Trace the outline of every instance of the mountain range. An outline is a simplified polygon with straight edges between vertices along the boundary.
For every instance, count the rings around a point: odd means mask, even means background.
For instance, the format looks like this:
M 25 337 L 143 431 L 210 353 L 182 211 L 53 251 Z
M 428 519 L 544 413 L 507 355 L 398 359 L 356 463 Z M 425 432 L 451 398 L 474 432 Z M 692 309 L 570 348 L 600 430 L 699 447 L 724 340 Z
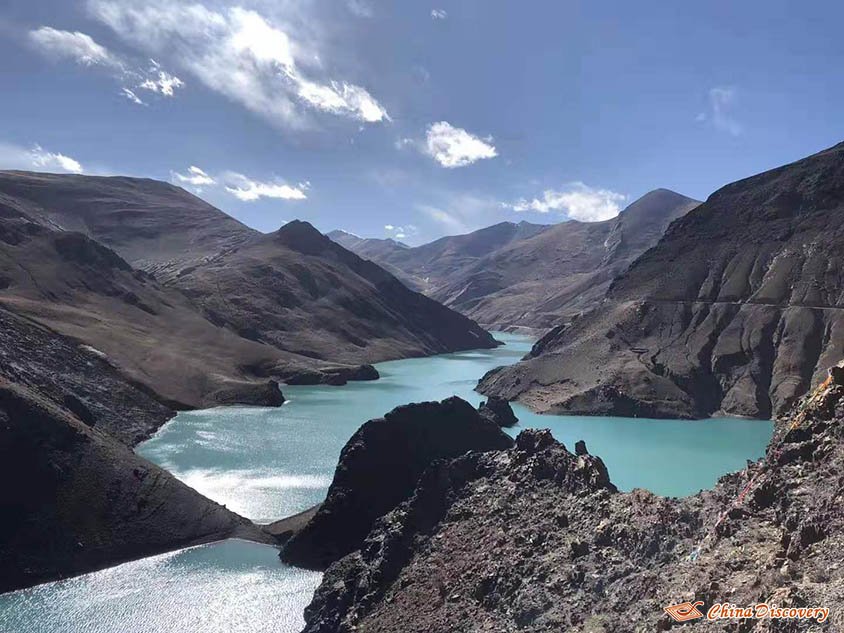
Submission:
M 844 143 L 791 164 L 727 185 L 671 225 L 656 246 L 645 252 L 612 282 L 601 305 L 570 324 L 560 323 L 537 343 L 528 358 L 515 365 L 488 373 L 479 386 L 481 392 L 517 399 L 539 411 L 609 415 L 637 415 L 655 417 L 702 417 L 721 413 L 767 418 L 785 411 L 844 356 L 844 280 L 841 257 L 844 247 Z
M 306 222 L 291 222 L 269 236 L 253 230 L 178 187 L 152 180 L 0 171 L 0 306 L 86 344 L 104 355 L 130 379 L 145 386 L 174 409 L 240 401 L 252 403 L 270 378 L 339 382 L 348 377 L 373 376 L 358 366 L 383 360 L 496 345 L 491 336 L 468 319 L 411 290 L 384 271 L 328 240 Z
M 611 280 L 643 252 L 655 244 L 670 223 L 700 203 L 664 188 L 648 193 L 628 206 L 615 218 L 599 222 L 569 221 L 554 225 L 504 222 L 464 235 L 445 237 L 419 247 L 410 248 L 389 240 L 364 239 L 333 231 L 328 235 L 343 245 L 391 270 L 411 287 L 468 316 L 489 329 L 502 330 L 518 328 L 539 333 L 592 308 L 600 302 Z

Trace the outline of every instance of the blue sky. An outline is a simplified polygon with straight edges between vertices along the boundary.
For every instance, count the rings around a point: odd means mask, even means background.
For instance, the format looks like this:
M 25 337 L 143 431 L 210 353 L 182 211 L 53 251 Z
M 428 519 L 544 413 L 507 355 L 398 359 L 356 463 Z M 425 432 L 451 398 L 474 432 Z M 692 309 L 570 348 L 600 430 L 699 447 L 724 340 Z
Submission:
M 214 0 L 7 0 L 0 12 L 0 68 L 4 89 L 0 105 L 0 168 L 134 175 L 166 180 L 182 185 L 250 225 L 266 232 L 295 217 L 310 221 L 323 231 L 340 228 L 369 237 L 399 236 L 411 245 L 505 220 L 549 223 L 568 219 L 604 219 L 652 188 L 667 187 L 699 199 L 730 182 L 844 141 L 840 114 L 844 96 L 841 3 L 803 2 L 568 2 L 520 3 L 510 1 L 248 0 L 233 3 Z

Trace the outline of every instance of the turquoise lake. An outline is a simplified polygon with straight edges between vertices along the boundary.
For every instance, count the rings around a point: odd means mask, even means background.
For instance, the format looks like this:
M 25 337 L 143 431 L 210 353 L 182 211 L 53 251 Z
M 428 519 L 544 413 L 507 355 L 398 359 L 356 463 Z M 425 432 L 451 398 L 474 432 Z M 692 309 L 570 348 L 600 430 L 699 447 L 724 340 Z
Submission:
M 382 379 L 343 386 L 283 387 L 288 402 L 280 408 L 228 407 L 180 414 L 136 450 L 209 497 L 262 524 L 307 509 L 324 498 L 342 446 L 362 423 L 401 404 L 458 395 L 477 405 L 483 398 L 472 390 L 487 369 L 517 361 L 531 348 L 531 338 L 498 333 L 505 347 L 377 364 Z M 0 628 L 1 632 L 98 633 L 219 633 L 299 631 L 303 625 L 302 614 L 321 575 L 280 565 L 275 548 L 237 541 L 228 541 L 153 557 L 76 578 L 0 595 Z M 537 415 L 518 405 L 513 405 L 520 424 L 508 431 L 516 435 L 522 427 L 550 428 L 554 436 L 572 450 L 576 440 L 585 439 L 590 453 L 603 457 L 613 481 L 622 491 L 641 486 L 662 495 L 684 496 L 712 486 L 722 474 L 745 467 L 746 460 L 760 458 L 773 430 L 771 422 L 736 419 L 686 421 Z

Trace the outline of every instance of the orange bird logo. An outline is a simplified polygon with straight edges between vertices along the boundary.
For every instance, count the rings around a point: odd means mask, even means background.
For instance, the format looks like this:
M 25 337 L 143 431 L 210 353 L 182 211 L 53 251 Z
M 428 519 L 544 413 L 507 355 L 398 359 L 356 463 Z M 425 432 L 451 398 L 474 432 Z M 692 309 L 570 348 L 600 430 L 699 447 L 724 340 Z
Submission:
M 703 605 L 703 601 L 698 601 L 693 603 L 689 602 L 664 607 L 664 609 L 676 622 L 684 622 L 702 617 L 705 615 L 696 608 Z

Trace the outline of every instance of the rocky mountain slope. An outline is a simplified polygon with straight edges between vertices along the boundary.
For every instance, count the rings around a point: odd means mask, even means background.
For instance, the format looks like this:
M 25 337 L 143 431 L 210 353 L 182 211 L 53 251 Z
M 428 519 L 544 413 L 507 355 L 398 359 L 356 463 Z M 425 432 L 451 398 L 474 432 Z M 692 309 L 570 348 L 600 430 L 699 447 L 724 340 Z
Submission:
M 63 230 L 81 233 L 113 249 L 134 267 L 154 274 L 162 281 L 168 281 L 186 267 L 191 267 L 243 243 L 257 232 L 181 188 L 161 181 L 126 177 L 104 177 L 12 171 L 0 171 L 0 202 L 16 207 L 37 221 Z
M 34 322 L 92 348 L 89 355 L 98 357 L 123 375 L 123 380 L 139 386 L 169 409 L 208 406 L 236 401 L 279 405 L 278 390 L 267 390 L 268 378 L 251 368 L 288 363 L 292 366 L 310 367 L 311 361 L 246 339 L 209 321 L 180 290 L 160 284 L 153 276 L 133 268 L 114 251 L 83 235 L 45 226 L 8 204 L 0 203 L 0 307 L 19 316 L 17 322 Z M 54 370 L 53 361 L 31 347 L 27 337 L 7 350 L 9 364 L 0 369 L 0 374 L 14 379 L 10 372 L 16 367 L 49 381 Z M 109 398 L 107 393 L 98 391 L 96 380 L 80 385 L 79 393 L 88 393 L 93 402 Z M 52 338 L 42 327 L 40 341 Z M 142 431 L 133 422 L 132 433 Z
M 377 521 L 361 548 L 329 567 L 306 613 L 306 633 L 492 631 L 607 633 L 674 630 L 675 625 L 663 607 L 698 600 L 703 614 L 720 602 L 744 607 L 766 602 L 781 608 L 822 607 L 832 610 L 825 622 L 785 619 L 697 621 L 690 626 L 721 631 L 833 631 L 842 617 L 837 605 L 844 594 L 844 569 L 839 562 L 844 516 L 840 500 L 844 467 L 844 379 L 840 373 L 811 400 L 797 419 L 781 419 L 764 460 L 722 478 L 714 489 L 683 499 L 662 498 L 643 490 L 618 493 L 600 459 L 589 455 L 582 444 L 574 455 L 544 431 L 522 431 L 511 450 L 470 453 L 456 459 L 437 462 L 423 475 L 410 499 Z
M 363 258 L 375 261 L 385 259 L 394 253 L 403 251 L 409 249 L 409 246 L 399 241 L 389 238 L 382 239 L 376 238 L 364 238 L 342 230 L 332 230 L 325 235 L 348 250 L 356 253 Z
M 430 296 L 492 329 L 505 329 L 517 326 L 542 331 L 593 307 L 602 299 L 611 280 L 625 269 L 637 256 L 656 243 L 671 221 L 683 215 L 699 203 L 669 190 L 659 189 L 647 194 L 630 205 L 615 218 L 600 222 L 571 221 L 551 226 L 505 222 L 466 235 L 443 238 L 427 245 L 398 252 L 372 252 L 373 261 L 385 262 L 401 270 Z
M 213 322 L 232 328 L 243 336 L 300 356 L 326 361 L 353 363 L 378 361 L 474 348 L 489 348 L 497 345 L 491 336 L 467 318 L 408 288 L 377 265 L 346 250 L 305 222 L 291 221 L 272 234 L 257 236 L 241 247 L 220 255 L 210 262 L 180 275 L 173 283 L 203 309 Z
M 430 295 L 450 279 L 462 279 L 463 271 L 483 257 L 509 244 L 534 235 L 550 227 L 528 223 L 502 222 L 467 234 L 444 237 L 419 247 L 396 249 L 371 248 L 372 240 L 359 241 L 341 237 L 337 241 L 360 255 L 401 274 L 397 275 L 411 287 Z
M 270 543 L 270 538 L 250 522 L 202 496 L 166 472 L 143 459 L 99 428 L 96 407 L 91 418 L 79 401 L 69 401 L 65 408 L 25 386 L 0 377 L 0 477 L 5 483 L 0 499 L 3 515 L 0 525 L 0 592 L 85 572 L 124 561 L 190 545 L 235 537 Z M 107 383 L 87 385 L 88 389 L 109 387 Z
M 721 412 L 767 418 L 786 409 L 844 355 L 842 332 L 844 325 L 844 278 L 840 270 L 844 243 L 844 143 L 789 165 L 729 185 L 712 194 L 706 202 L 672 224 L 659 243 L 636 260 L 612 285 L 600 307 L 570 325 L 554 329 L 537 344 L 528 359 L 512 367 L 490 372 L 480 383 L 481 392 L 519 400 L 537 410 L 591 414 L 699 417 Z
M 512 439 L 500 430 L 497 425 L 483 417 L 468 403 L 454 396 L 440 402 L 416 403 L 398 407 L 381 418 L 368 421 L 354 434 L 343 448 L 334 477 L 325 501 L 310 520 L 286 544 L 280 557 L 290 564 L 323 570 L 331 563 L 361 546 L 374 521 L 410 496 L 420 475 L 434 460 L 455 457 L 472 450 L 480 451 L 506 448 L 512 445 Z
M 98 350 L 133 382 L 141 384 L 171 408 L 196 407 L 235 402 L 279 404 L 270 379 L 340 384 L 349 379 L 374 378 L 378 374 L 360 363 L 496 345 L 491 336 L 468 319 L 409 290 L 384 271 L 331 242 L 307 224 L 294 222 L 271 236 L 254 231 L 179 188 L 151 180 L 0 171 L 0 306 Z

